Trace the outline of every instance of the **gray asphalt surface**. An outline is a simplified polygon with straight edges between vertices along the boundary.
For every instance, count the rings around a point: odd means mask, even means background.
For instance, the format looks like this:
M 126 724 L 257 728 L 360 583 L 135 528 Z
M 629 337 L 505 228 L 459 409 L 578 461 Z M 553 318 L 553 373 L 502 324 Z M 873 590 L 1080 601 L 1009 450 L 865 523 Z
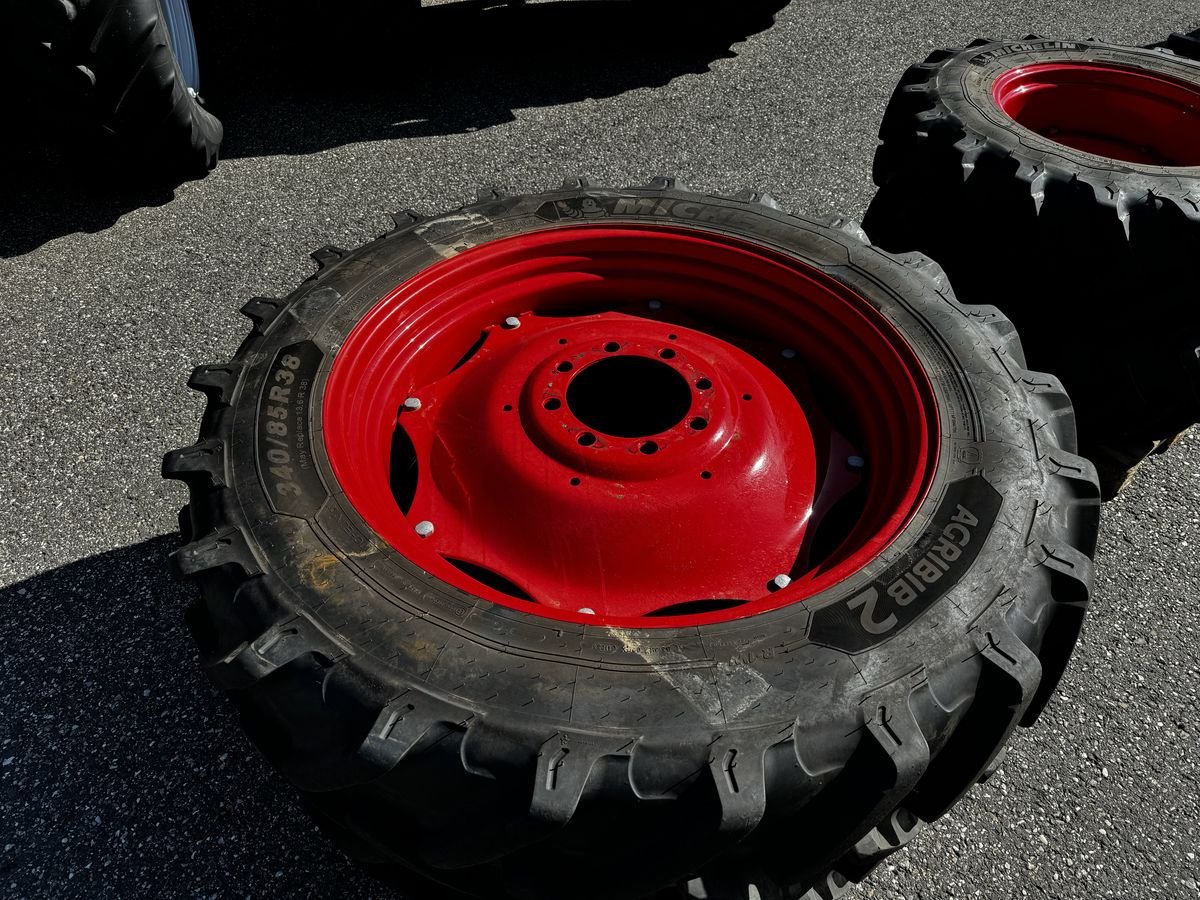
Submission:
M 1193 0 L 891 3 L 795 0 L 767 31 L 740 21 L 725 30 L 723 4 L 695 5 L 703 30 L 646 29 L 621 4 L 536 6 L 519 15 L 429 9 L 427 35 L 373 61 L 312 51 L 254 60 L 246 45 L 218 46 L 207 58 L 210 100 L 227 123 L 229 156 L 211 176 L 164 195 L 88 186 L 26 156 L 28 168 L 10 169 L 0 209 L 0 628 L 0 897 L 383 897 L 387 893 L 351 867 L 314 829 L 289 790 L 251 750 L 227 705 L 202 679 L 181 617 L 192 590 L 172 583 L 164 568 L 185 490 L 158 477 L 161 453 L 194 439 L 202 403 L 183 386 L 192 366 L 229 357 L 248 325 L 234 310 L 250 295 L 284 293 L 313 270 L 306 252 L 326 242 L 353 247 L 389 227 L 388 211 L 408 206 L 431 211 L 461 204 L 481 182 L 532 191 L 582 171 L 597 183 L 626 184 L 663 172 L 710 191 L 769 188 L 793 211 L 862 213 L 872 193 L 868 169 L 883 106 L 902 68 L 934 49 L 985 34 L 1019 37 L 1029 32 L 1139 43 L 1200 25 Z M 1037 729 L 1017 736 L 1001 771 L 863 884 L 868 898 L 1200 898 L 1200 723 L 1200 561 L 1200 434 L 1195 433 L 1142 468 L 1128 492 L 1105 508 L 1096 600 L 1073 665 Z M 214 27 L 253 29 L 229 14 Z M 744 0 L 733 19 L 753 19 Z

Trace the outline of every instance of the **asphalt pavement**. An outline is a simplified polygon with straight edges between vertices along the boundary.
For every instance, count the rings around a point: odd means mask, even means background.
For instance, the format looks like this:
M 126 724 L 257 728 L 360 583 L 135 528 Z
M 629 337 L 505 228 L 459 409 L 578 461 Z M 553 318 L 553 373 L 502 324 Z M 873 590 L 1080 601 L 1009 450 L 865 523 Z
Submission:
M 315 830 L 290 790 L 251 749 L 226 702 L 202 678 L 181 617 L 193 590 L 173 583 L 164 568 L 185 490 L 158 477 L 161 454 L 194 439 L 202 403 L 183 386 L 193 365 L 229 358 L 248 325 L 235 311 L 249 296 L 283 294 L 313 270 L 307 252 L 326 243 L 352 247 L 387 229 L 394 208 L 436 211 L 467 201 L 480 183 L 533 191 L 580 172 L 611 186 L 671 173 L 704 190 L 768 189 L 795 212 L 862 214 L 872 194 L 869 170 L 879 119 L 899 72 L 937 46 L 959 45 L 979 35 L 1090 37 L 1137 44 L 1200 25 L 1194 0 L 879 3 L 821 0 L 779 2 L 695 3 L 688 15 L 656 19 L 639 3 L 552 3 L 511 11 L 437 5 L 404 32 L 380 34 L 337 13 L 300 23 L 274 0 L 253 13 L 230 0 L 214 0 L 198 18 L 208 100 L 227 125 L 226 158 L 212 175 L 170 191 L 127 189 L 38 150 L 15 154 L 0 183 L 0 890 L 0 897 L 384 897 L 387 892 L 350 866 Z M 1105 507 L 1095 602 L 1072 666 L 1037 728 L 1017 736 L 1000 772 L 867 880 L 863 898 L 1060 898 L 1200 898 L 1200 649 L 1200 433 L 1194 431 L 1170 452 L 1147 462 L 1123 496 Z

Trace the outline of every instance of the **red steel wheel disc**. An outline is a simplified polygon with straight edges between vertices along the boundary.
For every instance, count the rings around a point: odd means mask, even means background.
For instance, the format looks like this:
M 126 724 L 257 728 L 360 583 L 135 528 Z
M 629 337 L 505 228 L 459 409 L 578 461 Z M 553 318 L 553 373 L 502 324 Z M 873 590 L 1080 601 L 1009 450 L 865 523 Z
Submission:
M 931 388 L 913 351 L 884 317 L 854 291 L 813 267 L 766 246 L 683 227 L 626 224 L 555 227 L 487 243 L 441 262 L 395 288 L 371 309 L 339 349 L 323 399 L 324 440 L 333 471 L 349 501 L 378 534 L 412 562 L 467 593 L 522 611 L 561 620 L 626 627 L 674 627 L 738 619 L 803 600 L 864 567 L 897 536 L 926 495 L 936 459 L 937 422 Z
M 1018 67 L 998 77 L 992 91 L 996 103 L 1012 120 L 1046 138 L 1084 152 L 1138 164 L 1177 167 L 1200 166 L 1200 87 L 1170 76 L 1117 65 L 1066 61 Z

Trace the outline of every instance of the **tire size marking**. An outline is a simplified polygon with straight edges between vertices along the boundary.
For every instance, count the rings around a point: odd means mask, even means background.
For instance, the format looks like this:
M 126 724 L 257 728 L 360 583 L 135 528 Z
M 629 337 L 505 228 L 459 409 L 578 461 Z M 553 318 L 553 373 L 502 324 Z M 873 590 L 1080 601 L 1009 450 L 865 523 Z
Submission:
M 815 642 L 852 652 L 860 652 L 885 641 L 913 621 L 942 597 L 969 571 L 979 554 L 997 518 L 1002 502 L 1000 494 L 981 476 L 972 476 L 949 485 L 925 533 L 910 550 L 866 587 L 847 599 L 817 611 L 813 615 L 810 637 Z
M 309 426 L 309 410 L 312 386 L 323 355 L 313 342 L 303 342 L 285 347 L 278 352 L 268 372 L 260 397 L 257 425 L 257 457 L 260 480 L 272 506 L 278 512 L 299 516 L 311 514 L 326 496 L 320 478 L 313 464 Z

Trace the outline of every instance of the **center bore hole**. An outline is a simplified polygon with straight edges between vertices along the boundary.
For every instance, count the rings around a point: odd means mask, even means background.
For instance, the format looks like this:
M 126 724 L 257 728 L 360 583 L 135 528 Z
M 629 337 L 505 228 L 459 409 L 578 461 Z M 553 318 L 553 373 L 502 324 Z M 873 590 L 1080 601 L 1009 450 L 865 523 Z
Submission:
M 638 356 L 622 356 L 602 359 L 586 367 L 574 379 L 568 388 L 566 398 L 568 407 L 579 420 L 593 430 L 617 437 L 643 437 L 657 434 L 674 426 L 684 419 L 691 404 L 691 392 L 687 381 L 672 367 L 656 360 Z

